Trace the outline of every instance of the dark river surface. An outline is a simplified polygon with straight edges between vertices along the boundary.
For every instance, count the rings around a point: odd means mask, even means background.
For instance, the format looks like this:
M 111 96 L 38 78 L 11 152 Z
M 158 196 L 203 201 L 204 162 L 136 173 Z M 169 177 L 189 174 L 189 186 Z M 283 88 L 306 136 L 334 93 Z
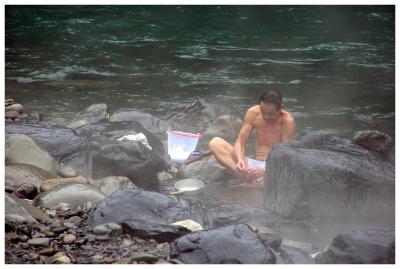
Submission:
M 78 112 L 95 103 L 106 103 L 112 112 L 134 109 L 139 109 L 165 119 L 174 108 L 204 98 L 207 102 L 221 106 L 246 108 L 255 103 L 264 88 L 273 87 L 282 92 L 286 109 L 295 116 L 299 131 L 306 129 L 321 130 L 343 137 L 350 137 L 357 129 L 357 119 L 365 117 L 393 119 L 393 125 L 387 132 L 394 136 L 395 90 L 395 6 L 29 6 L 5 6 L 5 96 L 23 104 L 28 112 L 41 112 L 48 121 L 64 125 Z M 211 191 L 223 200 L 262 205 L 262 194 L 241 196 L 242 190 L 235 192 L 221 188 Z M 307 236 L 298 236 L 301 232 L 291 238 L 307 240 Z

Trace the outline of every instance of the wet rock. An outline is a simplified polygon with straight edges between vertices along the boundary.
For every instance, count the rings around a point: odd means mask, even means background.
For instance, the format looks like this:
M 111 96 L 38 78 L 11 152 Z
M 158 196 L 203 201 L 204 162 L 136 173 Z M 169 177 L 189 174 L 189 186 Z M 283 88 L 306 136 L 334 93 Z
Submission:
M 212 183 L 216 181 L 214 180 L 222 179 L 226 177 L 233 177 L 228 173 L 227 169 L 220 165 L 216 160 L 214 156 L 209 156 L 197 161 L 188 164 L 184 166 L 183 171 L 184 178 L 197 178 L 202 180 L 206 183 Z
M 73 216 L 69 218 L 68 217 L 67 222 L 68 222 L 74 225 L 74 226 L 78 226 L 82 223 L 82 219 L 78 216 Z
M 254 264 L 275 263 L 275 257 L 270 251 L 268 247 L 265 247 L 261 240 L 248 225 L 239 224 L 241 225 L 227 226 L 210 230 L 197 232 L 186 235 L 178 239 L 171 243 L 171 258 L 176 258 L 185 263 L 196 264 L 205 264 L 203 263 L 220 264 L 225 263 Z
M 139 123 L 133 122 L 111 122 L 113 123 L 92 124 L 81 127 L 78 131 L 80 135 L 87 137 L 90 140 L 92 168 L 91 166 L 92 178 L 96 179 L 111 176 L 123 176 L 127 177 L 137 186 L 150 189 L 155 187 L 158 182 L 157 177 L 157 173 L 167 168 L 168 166 L 164 159 L 165 152 L 161 142 L 158 138 L 144 128 Z M 142 133 L 146 138 L 150 148 L 138 141 L 117 141 L 117 139 L 127 135 L 134 135 Z
M 90 212 L 88 223 L 93 227 L 97 225 L 111 222 L 120 223 L 130 221 L 142 220 L 146 222 L 164 224 L 168 225 L 174 222 L 187 219 L 191 219 L 203 225 L 206 221 L 206 215 L 199 202 L 192 201 L 188 201 L 176 197 L 155 192 L 145 191 L 141 189 L 129 189 L 113 193 L 98 204 L 93 212 Z
M 10 99 L 12 98 L 8 99 L 5 99 L 5 105 L 6 107 L 14 104 L 15 103 L 14 99 Z
M 46 151 L 37 144 L 33 139 L 28 136 L 21 134 L 12 134 L 8 136 L 8 140 L 6 144 L 6 162 L 10 164 L 29 164 L 40 168 L 48 172 L 53 174 L 57 174 L 59 166 L 56 160 Z
M 103 193 L 93 186 L 87 184 L 71 183 L 69 184 L 61 185 L 52 190 L 44 192 L 38 196 L 34 199 L 34 205 L 43 207 L 51 209 L 56 209 L 60 203 L 67 203 L 72 209 L 76 209 L 80 206 L 84 206 L 88 203 L 97 203 L 106 197 Z
M 268 157 L 266 169 L 270 172 L 265 176 L 264 189 L 264 204 L 266 208 L 281 215 L 297 219 L 307 219 L 313 217 L 340 216 L 356 216 L 393 218 L 394 214 L 394 168 L 391 164 L 373 156 L 363 148 L 352 144 L 349 140 L 336 139 L 317 135 L 315 140 L 307 142 L 314 148 L 296 148 L 292 146 L 280 144 L 274 145 Z M 333 143 L 335 139 L 338 143 L 333 151 Z M 328 146 L 324 149 L 315 149 L 323 147 L 324 144 Z
M 40 124 L 14 123 L 16 124 L 7 124 L 5 128 L 6 137 L 12 134 L 24 134 L 32 138 L 36 142 L 52 156 L 58 161 L 61 162 L 65 158 L 69 157 L 75 153 L 86 150 L 86 142 L 84 137 L 79 137 L 74 130 L 67 128 L 59 126 L 47 126 Z M 51 177 L 55 179 L 55 176 Z
M 95 186 L 106 195 L 108 196 L 113 193 L 119 191 L 124 190 L 128 188 L 136 188 L 135 184 L 132 183 L 131 180 L 126 177 L 110 176 L 111 177 L 107 177 L 99 179 L 94 180 L 90 180 L 90 184 L 94 185 Z
M 153 239 L 160 243 L 166 242 L 170 242 L 190 232 L 188 229 L 180 226 L 168 225 L 169 224 L 153 223 L 148 221 L 138 220 L 132 221 L 124 221 L 121 225 L 125 232 L 133 236 L 145 239 Z
M 18 111 L 8 111 L 5 113 L 5 117 L 10 119 L 14 119 L 18 117 L 19 115 Z
M 395 241 L 394 231 L 389 231 L 374 229 L 368 229 L 366 230 L 355 230 L 349 233 L 340 234 L 334 238 L 327 250 L 317 255 L 315 259 L 316 263 L 333 264 L 378 264 L 395 263 L 395 257 L 394 253 L 395 245 Z
M 41 182 L 40 187 L 41 192 L 44 192 L 49 191 L 54 189 L 58 186 L 63 185 L 69 183 L 69 184 L 74 183 L 80 183 L 85 184 L 89 183 L 89 180 L 87 178 L 80 176 L 76 177 L 70 178 L 52 178 L 45 180 Z
M 111 121 L 113 122 L 128 121 L 134 121 L 139 123 L 145 128 L 151 132 L 156 133 L 165 133 L 166 131 L 171 129 L 171 127 L 169 123 L 150 114 L 139 110 L 127 110 L 125 111 L 121 111 L 115 112 L 111 117 Z
M 74 178 L 78 176 L 78 172 L 74 169 L 70 167 L 66 166 L 63 166 L 59 171 L 59 173 L 62 177 L 67 178 Z
M 395 112 L 391 112 L 389 113 L 383 113 L 355 114 L 353 120 L 355 127 L 356 130 L 370 129 L 374 130 L 378 130 L 382 132 L 386 133 L 392 136 L 393 138 L 395 135 Z
M 211 137 L 220 137 L 228 141 L 233 142 L 236 138 L 242 126 L 243 122 L 241 119 L 235 116 L 225 115 L 219 117 L 208 126 L 204 134 L 207 135 Z
M 11 104 L 13 105 L 6 106 L 5 111 L 8 112 L 15 111 L 13 112 L 22 113 L 24 112 L 24 107 L 20 104 Z
M 109 118 L 109 114 L 108 109 L 106 104 L 102 103 L 103 104 L 94 104 L 88 107 L 85 111 L 81 112 L 76 115 L 74 120 L 65 127 L 72 128 L 77 128 L 87 124 L 95 123 L 103 121 L 105 121 Z
M 15 192 L 14 192 L 17 197 L 23 199 L 27 199 L 31 200 L 35 198 L 38 193 L 38 189 L 37 186 L 31 183 L 24 183 L 15 190 Z
M 55 252 L 55 251 L 54 247 L 49 247 L 44 249 L 43 249 L 38 252 L 39 255 L 50 256 L 54 254 Z
M 31 205 L 25 201 L 14 196 L 13 195 L 5 194 L 5 214 L 15 214 L 20 215 L 26 218 L 29 224 L 30 223 L 35 223 L 38 221 L 50 223 L 52 222 L 50 218 L 39 209 Z
M 392 144 L 392 140 L 391 137 L 384 133 L 380 132 L 376 130 L 366 130 L 362 131 L 359 131 L 355 133 L 353 137 L 352 142 L 369 150 L 376 151 L 382 153 L 388 153 L 391 148 Z
M 160 182 L 163 181 L 170 180 L 174 178 L 173 175 L 172 175 L 169 173 L 165 171 L 162 171 L 157 174 L 158 179 Z
M 275 231 L 272 229 L 265 227 L 257 227 L 255 232 L 257 233 L 257 234 L 264 243 L 266 245 L 271 247 L 272 249 L 277 250 L 278 250 L 281 245 L 282 241 L 282 239 L 280 235 Z
M 39 247 L 48 247 L 50 243 L 50 239 L 48 238 L 33 238 L 35 239 L 28 240 L 28 244 L 32 246 Z
M 77 239 L 75 235 L 71 234 L 66 234 L 65 236 L 64 234 L 63 243 L 66 244 L 70 244 L 74 242 L 75 242 L 76 238 Z
M 115 223 L 108 223 L 104 224 L 98 225 L 93 229 L 93 233 L 97 235 L 105 235 L 107 234 L 118 235 L 122 233 L 122 228 L 119 224 Z
M 55 176 L 40 168 L 27 164 L 16 164 L 12 165 L 5 165 L 5 182 L 7 186 L 17 187 L 25 183 L 34 184 L 39 189 L 41 182 L 47 179 L 51 178 L 55 178 Z
M 100 235 L 102 236 L 98 236 L 94 239 L 97 241 L 108 241 L 112 239 L 107 235 Z

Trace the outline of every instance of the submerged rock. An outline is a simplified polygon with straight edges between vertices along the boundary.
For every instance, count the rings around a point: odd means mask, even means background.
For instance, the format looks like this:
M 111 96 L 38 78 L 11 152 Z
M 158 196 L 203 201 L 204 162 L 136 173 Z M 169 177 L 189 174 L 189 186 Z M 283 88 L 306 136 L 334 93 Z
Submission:
M 78 208 L 79 206 L 83 207 L 88 203 L 95 204 L 103 200 L 106 196 L 102 192 L 92 185 L 79 183 L 68 183 L 70 184 L 60 185 L 55 188 L 55 189 L 47 191 L 41 194 L 34 199 L 34 205 L 43 207 L 51 209 L 56 209 L 60 203 L 65 203 L 69 205 L 73 210 Z
M 266 169 L 268 172 L 265 177 L 264 187 L 265 191 L 264 202 L 266 208 L 286 217 L 302 219 L 313 217 L 336 216 L 377 216 L 393 218 L 394 214 L 394 168 L 388 163 L 376 158 L 364 149 L 352 144 L 350 140 L 336 139 L 317 135 L 304 143 L 314 148 L 296 148 L 288 145 L 278 144 L 274 145 L 268 157 Z M 334 148 L 334 140 L 338 142 Z
M 8 136 L 8 139 L 6 145 L 6 151 L 5 155 L 6 159 L 6 163 L 11 164 L 29 164 L 40 168 L 48 172 L 53 174 L 57 174 L 59 167 L 59 165 L 55 159 L 45 150 L 38 145 L 33 139 L 26 135 L 20 134 L 13 134 Z
M 317 255 L 315 259 L 317 263 L 352 264 L 376 264 L 395 263 L 395 236 L 394 231 L 389 231 L 374 229 L 370 229 L 366 230 L 355 230 L 349 233 L 340 234 L 334 238 L 327 250 Z
M 254 264 L 275 263 L 275 257 L 269 249 L 269 247 L 264 245 L 261 240 L 248 225 L 239 224 L 234 226 L 228 226 L 210 230 L 197 232 L 188 234 L 177 239 L 171 243 L 171 258 L 176 258 L 184 263 L 195 264 L 203 264 L 207 263 L 214 264 L 222 264 L 226 263 L 237 264 Z

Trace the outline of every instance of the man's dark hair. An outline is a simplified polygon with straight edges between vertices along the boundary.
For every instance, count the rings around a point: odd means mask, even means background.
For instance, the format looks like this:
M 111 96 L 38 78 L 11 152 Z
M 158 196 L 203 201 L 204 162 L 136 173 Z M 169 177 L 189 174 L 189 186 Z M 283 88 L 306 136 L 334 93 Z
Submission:
M 260 104 L 262 102 L 275 105 L 278 110 L 283 102 L 282 96 L 280 92 L 274 89 L 270 88 L 268 89 L 266 89 L 261 95 L 259 100 Z

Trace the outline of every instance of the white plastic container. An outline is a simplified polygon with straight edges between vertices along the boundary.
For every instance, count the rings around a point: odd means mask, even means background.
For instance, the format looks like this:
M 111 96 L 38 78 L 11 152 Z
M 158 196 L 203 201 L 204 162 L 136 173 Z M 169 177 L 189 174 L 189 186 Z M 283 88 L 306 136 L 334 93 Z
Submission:
M 176 163 L 184 163 L 192 152 L 195 151 L 198 141 L 202 136 L 200 133 L 195 134 L 176 131 L 167 131 L 168 137 L 168 153 L 172 161 Z

